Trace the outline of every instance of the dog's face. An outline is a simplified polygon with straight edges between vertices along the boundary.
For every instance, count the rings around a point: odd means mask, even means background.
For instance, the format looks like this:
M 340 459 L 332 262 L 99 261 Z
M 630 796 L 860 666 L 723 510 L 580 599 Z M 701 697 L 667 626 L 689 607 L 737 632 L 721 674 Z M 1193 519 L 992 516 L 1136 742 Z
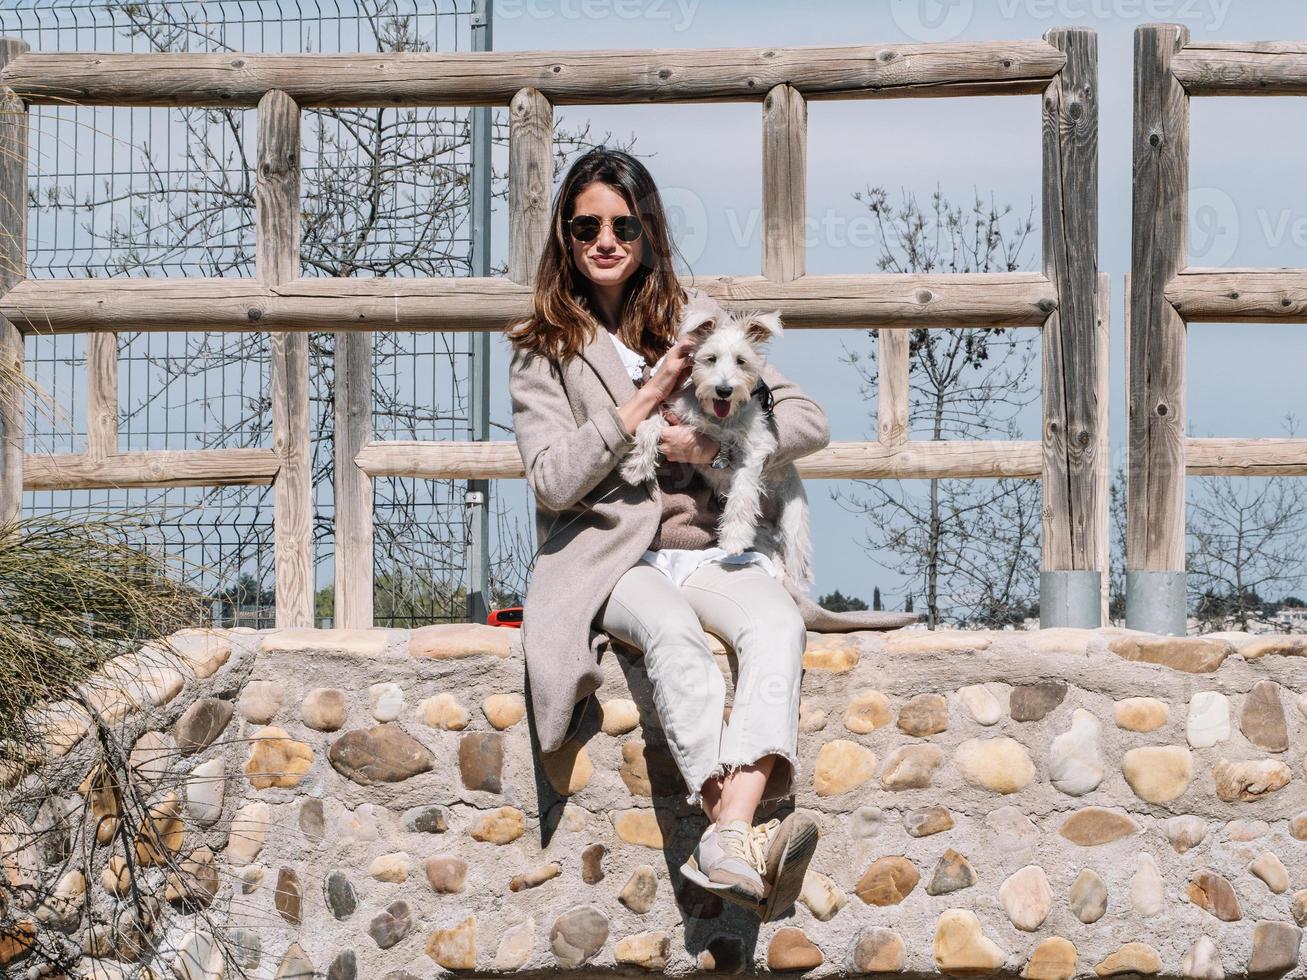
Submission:
M 691 383 L 696 397 L 706 415 L 722 420 L 730 418 L 748 401 L 761 376 L 767 343 L 781 334 L 782 328 L 779 312 L 733 315 L 714 302 L 697 301 L 687 305 L 678 335 L 692 338 L 695 343 Z

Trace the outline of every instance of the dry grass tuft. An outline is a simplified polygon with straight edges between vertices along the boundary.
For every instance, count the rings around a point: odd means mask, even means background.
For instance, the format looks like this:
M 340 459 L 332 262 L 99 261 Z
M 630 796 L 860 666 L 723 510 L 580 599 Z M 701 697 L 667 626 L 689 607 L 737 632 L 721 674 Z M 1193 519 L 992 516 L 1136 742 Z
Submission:
M 144 517 L 114 515 L 80 522 L 51 517 L 29 518 L 0 524 L 0 755 L 22 753 L 33 737 L 22 716 L 35 703 L 67 697 L 75 687 L 108 660 L 185 627 L 203 624 L 207 610 L 204 596 L 177 581 L 162 554 L 140 547 L 150 537 Z

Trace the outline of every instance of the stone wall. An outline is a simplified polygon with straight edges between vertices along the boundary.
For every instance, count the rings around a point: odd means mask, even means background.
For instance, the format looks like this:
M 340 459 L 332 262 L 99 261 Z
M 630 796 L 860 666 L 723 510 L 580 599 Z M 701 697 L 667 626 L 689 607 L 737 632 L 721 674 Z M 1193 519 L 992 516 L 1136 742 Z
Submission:
M 799 905 L 786 918 L 765 924 L 682 881 L 677 871 L 703 827 L 666 752 L 639 657 L 627 651 L 606 658 L 607 682 L 577 744 L 536 766 L 508 631 L 472 626 L 399 631 L 235 631 L 178 635 L 171 650 L 148 649 L 119 661 L 84 689 L 86 709 L 69 701 L 38 712 L 50 755 L 6 776 L 6 814 L 0 835 L 5 891 L 0 956 L 12 976 L 398 978 L 459 972 L 549 974 L 808 971 L 811 976 L 881 972 L 960 975 L 993 972 L 1041 978 L 1137 973 L 1195 977 L 1299 975 L 1300 922 L 1307 918 L 1307 701 L 1307 644 L 1232 634 L 1171 640 L 1116 630 L 811 636 L 805 659 L 798 807 L 815 816 L 822 834 Z M 717 656 L 729 682 L 734 657 Z

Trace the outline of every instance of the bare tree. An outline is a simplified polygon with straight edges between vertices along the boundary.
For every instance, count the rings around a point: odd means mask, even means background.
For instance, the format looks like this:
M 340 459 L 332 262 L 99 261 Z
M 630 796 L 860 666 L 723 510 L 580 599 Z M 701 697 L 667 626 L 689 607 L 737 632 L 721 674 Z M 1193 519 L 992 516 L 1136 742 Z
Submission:
M 856 491 L 832 494 L 848 510 L 867 519 L 863 546 L 879 563 L 916 583 L 923 594 L 930 627 L 947 618 L 963 625 L 994 626 L 1021 622 L 1035 611 L 1038 581 L 1041 508 L 1038 482 L 1025 480 L 931 480 L 924 487 L 902 481 L 855 481 Z M 1004 329 L 969 329 L 951 330 L 911 329 L 909 351 L 910 429 L 930 440 L 1018 438 L 1020 411 L 1036 397 L 1034 334 Z M 1009 272 L 1021 268 L 1027 243 L 1034 229 L 1033 208 L 1024 218 L 977 196 L 969 207 L 956 206 L 937 189 L 926 206 L 907 193 L 894 205 L 883 187 L 853 194 L 870 212 L 878 234 L 879 271 L 899 273 Z M 876 353 L 846 349 L 846 361 L 859 370 L 862 392 L 872 400 L 878 389 Z
M 1307 558 L 1307 489 L 1300 480 L 1284 477 L 1258 478 L 1252 477 L 1200 477 L 1187 508 L 1187 577 L 1191 606 L 1201 629 L 1248 629 L 1255 624 L 1290 629 L 1273 619 L 1282 599 L 1302 587 Z M 1290 416 L 1285 423 L 1291 435 L 1296 425 Z
M 1126 547 L 1127 537 L 1126 472 L 1119 467 L 1112 476 L 1109 488 L 1109 531 L 1111 538 L 1109 565 L 1109 605 L 1108 618 L 1110 622 L 1122 623 L 1125 618 L 1126 588 Z
M 303 113 L 302 274 L 327 276 L 469 276 L 471 113 L 443 109 L 332 109 Z M 109 274 L 149 274 L 164 265 L 187 265 L 208 276 L 252 276 L 255 211 L 253 114 L 233 109 L 177 109 L 171 138 L 185 143 L 182 161 L 146 140 L 134 148 L 134 163 L 144 182 L 127 190 L 107 183 L 98 193 L 78 198 L 70 188 L 48 188 L 33 196 L 32 207 L 91 212 L 126 199 L 126 211 L 105 231 L 86 221 L 81 233 L 117 256 Z M 465 541 L 459 504 L 423 498 L 422 481 L 377 480 L 377 589 L 390 590 L 377 607 L 398 619 L 429 619 L 435 608 L 456 616 Z M 468 353 L 456 335 L 385 332 L 373 335 L 377 376 L 374 416 L 379 435 L 399 439 L 443 438 L 466 422 L 469 398 Z M 163 411 L 157 402 L 175 382 L 192 392 L 234 377 L 245 366 L 269 361 L 266 333 L 191 334 L 184 346 L 149 358 L 160 380 L 146 397 L 127 407 L 128 418 Z M 325 332 L 309 337 L 314 487 L 331 487 L 333 458 L 334 335 Z M 186 10 L 162 3 L 121 3 L 118 8 L 153 50 L 225 50 L 221 33 L 186 16 Z M 524 589 L 531 548 L 512 511 L 496 501 L 497 548 L 492 557 L 491 601 L 513 601 Z M 272 418 L 265 389 L 246 396 L 236 417 L 212 418 L 198 448 L 267 445 Z M 367 21 L 378 51 L 428 51 L 410 16 L 375 14 Z M 555 137 L 555 172 L 593 142 L 588 125 L 573 129 L 559 122 Z M 199 503 L 256 508 L 269 504 L 267 487 L 216 488 Z M 507 119 L 497 110 L 492 116 L 492 142 L 507 146 Z M 314 534 L 319 543 L 331 537 L 331 515 L 318 511 Z M 492 171 L 492 197 L 507 197 L 507 174 Z M 251 523 L 237 552 L 248 557 L 260 530 Z M 329 612 L 331 592 L 324 589 L 318 612 Z M 217 574 L 233 580 L 240 570 L 232 567 Z M 388 384 L 387 365 L 401 383 Z

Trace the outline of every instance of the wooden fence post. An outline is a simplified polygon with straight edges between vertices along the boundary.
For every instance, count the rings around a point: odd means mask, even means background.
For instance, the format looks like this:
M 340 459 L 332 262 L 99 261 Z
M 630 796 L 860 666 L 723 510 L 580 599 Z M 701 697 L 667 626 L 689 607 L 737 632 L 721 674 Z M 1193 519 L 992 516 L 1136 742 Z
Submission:
M 86 453 L 90 461 L 101 462 L 118 451 L 118 395 L 119 389 L 118 366 L 118 335 L 114 333 L 94 333 L 87 336 L 87 430 Z
M 1098 542 L 1102 533 L 1098 460 L 1104 449 L 1099 408 L 1100 374 L 1106 369 L 1098 345 L 1098 62 L 1096 33 L 1085 28 L 1051 30 L 1045 40 L 1066 55 L 1066 64 L 1045 90 L 1043 105 L 1043 233 L 1045 274 L 1057 288 L 1058 304 L 1043 329 L 1043 524 L 1041 576 L 1041 626 L 1099 626 L 1103 570 Z
M 369 628 L 373 625 L 374 545 L 372 477 L 357 464 L 356 457 L 372 438 L 372 334 L 363 330 L 335 333 L 334 487 L 336 511 L 334 626 L 346 628 Z
M 27 277 L 26 239 L 26 214 L 28 147 L 28 110 L 22 100 L 6 87 L 0 94 L 0 295 Z M 23 486 L 23 457 L 25 446 L 24 339 L 16 325 L 0 314 L 0 522 L 15 520 L 21 515 Z M 0 69 L 30 48 L 24 41 L 11 38 L 0 38 Z
M 1099 272 L 1098 281 L 1095 336 L 1098 362 L 1096 402 L 1098 444 L 1094 458 L 1094 466 L 1096 519 L 1093 524 L 1092 552 L 1096 557 L 1096 567 L 1100 574 L 1100 625 L 1107 626 L 1110 622 L 1111 525 L 1110 516 L 1111 454 L 1110 447 L 1110 403 L 1111 393 L 1110 368 L 1111 306 L 1111 275 Z
M 886 447 L 904 446 L 909 441 L 910 375 L 910 331 L 882 327 L 877 331 L 878 385 L 877 429 L 880 443 Z
M 1129 487 L 1127 506 L 1127 627 L 1161 633 L 1186 633 L 1185 554 L 1185 386 L 1186 324 L 1164 295 L 1167 285 L 1187 263 L 1187 220 L 1189 165 L 1189 96 L 1172 71 L 1172 60 L 1188 41 L 1188 29 L 1175 25 L 1144 25 L 1135 32 L 1132 271 L 1130 305 L 1128 421 Z
M 762 224 L 764 232 L 762 247 L 763 275 L 774 282 L 787 282 L 805 275 L 806 162 L 807 130 L 806 100 L 797 89 L 783 83 L 772 88 L 764 99 Z
M 274 332 L 270 334 L 273 447 L 281 463 L 274 485 L 274 534 L 276 621 L 278 627 L 310 627 L 314 625 L 313 509 L 309 415 L 308 333 Z M 256 262 L 258 279 L 265 285 L 276 286 L 299 277 L 300 249 L 300 109 L 286 93 L 273 90 L 262 96 L 257 109 L 258 133 L 256 187 Z
M 540 257 L 552 231 L 549 225 L 553 184 L 553 108 L 548 99 L 535 89 L 527 88 L 517 92 L 510 105 L 509 178 L 509 278 L 522 285 L 530 285 L 534 280 Z

